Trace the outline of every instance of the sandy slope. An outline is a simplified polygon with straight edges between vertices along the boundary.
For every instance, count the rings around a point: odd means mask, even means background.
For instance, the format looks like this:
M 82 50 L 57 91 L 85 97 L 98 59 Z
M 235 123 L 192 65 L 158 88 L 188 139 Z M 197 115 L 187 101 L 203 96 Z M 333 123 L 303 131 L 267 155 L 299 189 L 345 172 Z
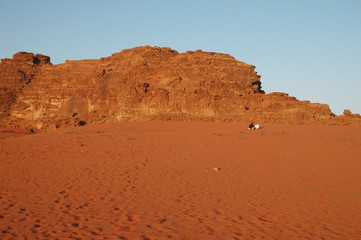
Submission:
M 13 137 L 8 133 L 0 142 L 0 239 L 208 239 L 361 239 L 361 127 L 301 126 L 286 126 L 268 125 L 257 131 L 248 131 L 245 124 L 224 123 L 140 122 L 87 126 Z

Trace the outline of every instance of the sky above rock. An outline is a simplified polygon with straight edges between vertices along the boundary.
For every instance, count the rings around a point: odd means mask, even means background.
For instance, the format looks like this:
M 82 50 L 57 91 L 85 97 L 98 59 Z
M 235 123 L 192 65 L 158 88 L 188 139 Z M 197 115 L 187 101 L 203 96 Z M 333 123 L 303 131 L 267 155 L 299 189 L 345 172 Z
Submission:
M 357 0 L 307 0 L 301 1 L 261 0 L 247 1 L 239 0 L 211 1 L 171 1 L 126 1 L 110 0 L 106 1 L 84 0 L 72 1 L 68 0 L 52 1 L 2 0 L 0 4 L 0 58 L 10 58 L 15 52 L 24 51 L 49 55 L 53 64 L 59 64 L 68 59 L 96 59 L 108 56 L 123 49 L 144 45 L 170 47 L 180 52 L 201 49 L 205 51 L 227 53 L 239 60 L 256 66 L 256 70 L 261 77 L 263 89 L 268 93 L 278 91 L 288 93 L 298 99 L 329 104 L 332 111 L 341 115 L 344 109 L 349 109 L 354 113 L 361 113 L 361 13 L 361 1 Z

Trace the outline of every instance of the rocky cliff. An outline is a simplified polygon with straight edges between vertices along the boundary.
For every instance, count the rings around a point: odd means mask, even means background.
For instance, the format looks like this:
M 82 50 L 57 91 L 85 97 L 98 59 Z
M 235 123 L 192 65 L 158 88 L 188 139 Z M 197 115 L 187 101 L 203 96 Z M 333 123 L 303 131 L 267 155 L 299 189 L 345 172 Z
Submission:
M 93 60 L 66 61 L 64 64 L 52 65 L 48 56 L 23 52 L 16 53 L 12 59 L 2 59 L 0 65 L 0 125 L 9 127 L 42 128 L 69 126 L 93 123 L 135 120 L 240 121 L 254 121 L 265 123 L 329 124 L 360 124 L 361 116 L 347 111 L 343 116 L 335 116 L 327 105 L 298 100 L 283 93 L 275 93 L 265 94 L 261 88 L 260 76 L 255 71 L 255 67 L 237 60 L 230 55 L 200 51 L 180 53 L 169 48 L 145 46 L 124 50 L 109 57 Z

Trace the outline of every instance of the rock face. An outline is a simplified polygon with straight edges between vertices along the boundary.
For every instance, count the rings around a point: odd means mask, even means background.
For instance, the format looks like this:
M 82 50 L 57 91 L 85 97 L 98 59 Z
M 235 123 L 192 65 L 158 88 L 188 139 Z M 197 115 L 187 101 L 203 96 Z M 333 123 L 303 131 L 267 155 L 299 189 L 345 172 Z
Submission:
M 133 120 L 242 121 L 255 121 L 263 123 L 331 124 L 358 124 L 361 120 L 356 115 L 348 112 L 343 116 L 335 116 L 327 105 L 298 100 L 283 93 L 275 93 L 265 94 L 261 88 L 260 76 L 254 71 L 255 67 L 235 59 L 230 55 L 198 51 L 179 54 L 177 51 L 167 48 L 145 46 L 124 50 L 109 57 L 96 60 L 67 61 L 63 64 L 52 65 L 49 57 L 44 55 L 21 52 L 15 54 L 12 59 L 2 59 L 0 66 L 0 125 L 10 127 L 43 128 L 79 125 L 102 122 L 111 122 Z

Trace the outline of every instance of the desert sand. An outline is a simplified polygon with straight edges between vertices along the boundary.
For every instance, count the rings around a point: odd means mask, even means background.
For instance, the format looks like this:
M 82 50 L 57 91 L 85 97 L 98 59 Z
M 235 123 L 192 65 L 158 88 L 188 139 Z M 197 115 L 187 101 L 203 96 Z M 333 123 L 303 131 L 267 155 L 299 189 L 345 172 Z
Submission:
M 0 239 L 339 239 L 361 239 L 361 127 L 345 126 L 264 125 L 262 129 L 254 131 L 247 130 L 246 123 L 157 122 L 126 122 L 124 123 L 89 125 L 84 127 L 49 130 L 34 134 L 1 130 L 0 143 Z

